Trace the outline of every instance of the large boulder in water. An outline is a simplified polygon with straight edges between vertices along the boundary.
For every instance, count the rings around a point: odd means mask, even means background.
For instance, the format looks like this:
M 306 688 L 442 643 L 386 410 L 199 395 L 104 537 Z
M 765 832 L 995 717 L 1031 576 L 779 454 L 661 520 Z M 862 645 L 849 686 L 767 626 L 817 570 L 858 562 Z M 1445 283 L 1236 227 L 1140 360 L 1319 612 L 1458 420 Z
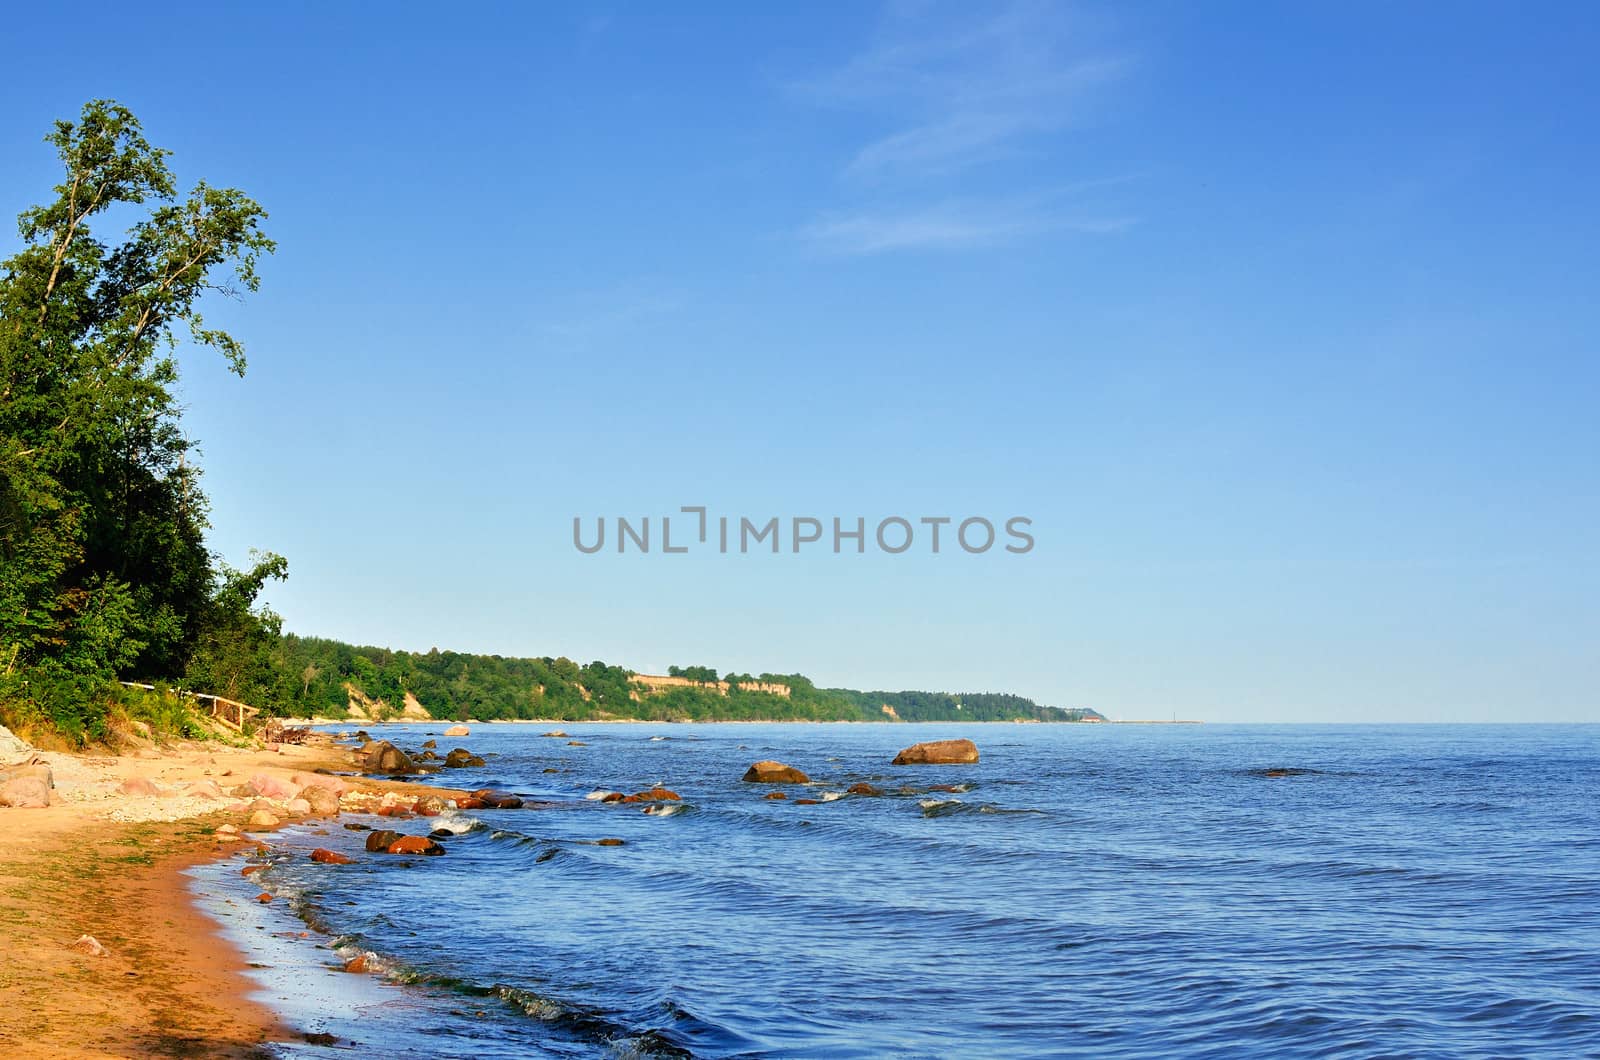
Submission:
M 418 836 L 402 836 L 394 841 L 385 849 L 388 854 L 419 854 L 433 856 L 445 854 L 445 848 L 431 838 Z
M 450 751 L 445 758 L 444 763 L 446 767 L 454 768 L 481 767 L 485 765 L 484 759 L 463 748 L 457 748 Z
M 366 838 L 365 845 L 367 852 L 385 852 L 389 846 L 403 837 L 403 833 L 391 830 L 384 829 L 371 831 Z
M 416 772 L 417 768 L 409 756 L 387 740 L 370 741 L 360 749 L 359 756 L 363 767 L 367 772 L 382 773 L 405 773 Z
M 902 750 L 893 760 L 893 765 L 928 764 L 971 764 L 979 761 L 979 751 L 974 743 L 966 738 L 918 743 Z
M 810 782 L 810 778 L 800 770 L 777 761 L 763 760 L 752 764 L 742 778 L 744 782 L 775 784 L 787 783 L 805 784 Z

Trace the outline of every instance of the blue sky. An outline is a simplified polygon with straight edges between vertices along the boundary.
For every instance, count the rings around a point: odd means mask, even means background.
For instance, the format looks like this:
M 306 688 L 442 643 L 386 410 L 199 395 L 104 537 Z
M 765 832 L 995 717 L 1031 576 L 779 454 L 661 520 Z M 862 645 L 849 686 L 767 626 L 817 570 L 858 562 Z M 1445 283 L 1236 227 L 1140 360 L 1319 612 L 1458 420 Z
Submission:
M 187 426 L 202 443 L 217 549 L 239 564 L 253 546 L 286 554 L 292 578 L 270 594 L 290 629 L 394 646 L 598 658 L 653 672 L 673 663 L 803 673 L 832 686 L 1009 691 L 1118 716 L 1258 720 L 1600 720 L 1597 286 L 1600 14 L 1589 4 L 1172 4 L 611 5 L 178 7 L 159 16 L 121 5 L 15 13 L 0 96 L 0 202 L 16 213 L 56 180 L 43 132 L 93 96 L 131 105 L 183 179 L 241 186 L 266 205 L 279 247 L 256 298 L 207 310 L 246 341 L 251 371 L 241 382 L 212 357 L 184 357 Z M 572 517 L 659 516 L 696 503 L 733 517 L 1029 516 L 1037 543 L 1030 554 L 578 554 Z

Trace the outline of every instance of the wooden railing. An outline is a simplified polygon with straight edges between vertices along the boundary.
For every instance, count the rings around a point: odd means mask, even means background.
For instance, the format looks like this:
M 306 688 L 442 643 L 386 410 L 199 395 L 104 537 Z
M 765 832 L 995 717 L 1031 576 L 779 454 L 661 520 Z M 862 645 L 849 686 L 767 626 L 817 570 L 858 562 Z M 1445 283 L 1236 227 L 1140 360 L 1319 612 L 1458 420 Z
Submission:
M 244 724 L 249 718 L 261 714 L 260 710 L 243 703 L 211 694 L 175 690 L 176 694 L 194 699 L 204 707 L 208 706 L 210 716 L 237 732 L 242 732 Z M 141 683 L 122 681 L 124 686 L 154 691 L 156 686 Z

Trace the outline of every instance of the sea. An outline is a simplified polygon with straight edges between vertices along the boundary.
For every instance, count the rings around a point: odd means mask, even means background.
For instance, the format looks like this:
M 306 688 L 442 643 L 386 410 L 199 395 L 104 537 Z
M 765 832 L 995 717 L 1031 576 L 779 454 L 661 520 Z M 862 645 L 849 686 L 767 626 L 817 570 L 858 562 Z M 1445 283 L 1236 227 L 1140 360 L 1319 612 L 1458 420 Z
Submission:
M 483 767 L 446 771 L 440 784 L 512 790 L 529 805 L 398 821 L 353 815 L 276 832 L 270 868 L 249 879 L 232 858 L 193 868 L 191 887 L 250 956 L 261 999 L 310 1037 L 275 1046 L 283 1057 L 765 1057 L 769 1058 L 1246 1057 L 1600 1057 L 1600 725 L 616 724 L 475 725 L 469 738 L 447 739 L 438 723 L 369 728 L 412 751 L 428 738 L 482 755 Z M 449 832 L 438 858 L 366 854 L 361 822 L 412 833 Z M 891 766 L 896 751 L 916 741 L 965 737 L 977 742 L 982 760 L 961 766 Z M 813 783 L 784 789 L 741 781 L 749 764 L 767 758 L 799 767 Z M 590 797 L 658 786 L 681 795 L 666 814 Z M 349 853 L 350 866 L 311 862 L 314 846 Z M 370 954 L 366 975 L 341 970 L 358 954 Z M 845 794 L 864 782 L 882 795 Z

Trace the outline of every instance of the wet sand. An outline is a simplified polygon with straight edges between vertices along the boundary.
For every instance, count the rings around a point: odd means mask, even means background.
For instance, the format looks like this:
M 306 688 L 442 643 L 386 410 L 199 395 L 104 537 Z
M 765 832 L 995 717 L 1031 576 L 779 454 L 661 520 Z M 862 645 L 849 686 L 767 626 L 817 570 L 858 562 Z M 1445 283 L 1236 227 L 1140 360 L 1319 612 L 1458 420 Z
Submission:
M 243 750 L 201 744 L 114 758 L 42 753 L 56 774 L 56 804 L 46 809 L 0 809 L 0 927 L 4 940 L 0 975 L 0 1056 L 15 1057 L 157 1056 L 239 1058 L 268 1057 L 262 1043 L 303 1037 L 250 997 L 260 987 L 246 975 L 246 958 L 225 939 L 215 921 L 196 907 L 184 870 L 203 860 L 255 849 L 255 842 L 219 842 L 214 830 L 227 822 L 243 827 L 247 814 L 225 808 L 236 800 L 208 801 L 184 797 L 178 785 L 208 779 L 234 786 L 262 773 L 283 781 L 318 768 L 349 769 L 344 751 L 323 743 L 317 746 Z M 128 796 L 119 787 L 129 777 L 149 779 L 176 791 L 164 797 Z M 103 957 L 77 952 L 73 943 L 86 933 L 105 947 Z M 376 791 L 409 787 L 391 782 L 356 782 Z

